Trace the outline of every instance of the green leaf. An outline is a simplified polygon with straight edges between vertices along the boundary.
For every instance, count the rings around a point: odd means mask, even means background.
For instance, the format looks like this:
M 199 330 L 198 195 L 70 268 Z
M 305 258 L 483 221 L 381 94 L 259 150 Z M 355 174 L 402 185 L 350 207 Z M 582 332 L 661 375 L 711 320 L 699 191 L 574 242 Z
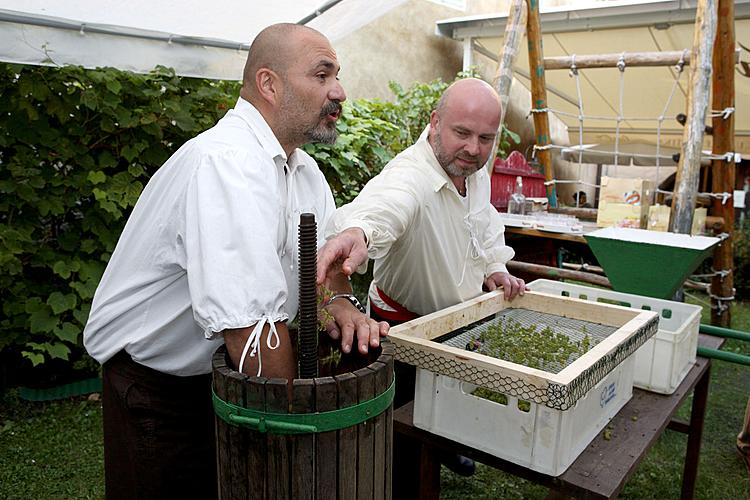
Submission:
M 106 88 L 115 94 L 119 94 L 122 88 L 122 86 L 118 80 L 112 79 L 113 80 L 108 80 L 105 85 L 106 85 Z
M 81 306 L 81 308 L 73 311 L 74 318 L 82 325 L 85 325 L 87 322 L 91 306 L 89 302 Z
M 58 261 L 54 263 L 53 268 L 54 273 L 65 279 L 70 278 L 72 270 L 70 266 L 67 262 L 62 261 Z
M 57 315 L 61 314 L 63 312 L 74 309 L 77 304 L 77 297 L 73 294 L 63 294 L 58 291 L 51 293 L 46 303 L 52 308 L 52 312 Z
M 58 324 L 58 318 L 50 315 L 48 309 L 36 311 L 29 316 L 29 326 L 31 333 L 52 333 Z
M 131 162 L 137 157 L 139 152 L 138 149 L 130 145 L 127 145 L 122 148 L 121 153 L 124 158 L 129 162 Z
M 91 183 L 95 185 L 98 184 L 102 183 L 106 181 L 106 175 L 101 171 L 89 171 L 87 178 Z
M 515 144 L 520 144 L 521 140 L 521 138 L 519 134 L 517 134 L 506 128 L 502 129 L 506 135 L 507 134 L 512 140 Z
M 35 368 L 36 367 L 44 362 L 44 356 L 41 354 L 27 351 L 23 351 L 22 354 L 23 357 L 30 360 Z
M 49 347 L 48 351 L 51 357 L 59 359 L 68 360 L 70 352 L 70 348 L 62 342 L 55 342 Z
M 81 329 L 73 324 L 69 322 L 64 322 L 61 328 L 56 328 L 54 331 L 55 336 L 59 339 L 65 341 L 75 344 L 77 342 L 79 334 L 81 333 Z
M 46 309 L 47 306 L 45 304 L 39 297 L 30 297 L 25 303 L 24 312 L 29 313 L 33 313 L 42 310 Z
M 117 162 L 114 156 L 108 150 L 104 150 L 98 157 L 98 164 L 102 169 L 116 166 Z
M 128 173 L 134 177 L 138 177 L 142 175 L 143 175 L 144 171 L 143 167 L 141 165 L 135 164 L 131 164 L 133 165 L 128 166 Z
M 184 131 L 188 131 L 193 130 L 196 126 L 195 121 L 192 116 L 188 112 L 183 109 L 181 109 L 175 114 L 173 118 L 175 121 L 177 127 Z
M 80 102 L 87 108 L 91 110 L 96 110 L 98 106 L 97 101 L 97 97 L 93 91 L 87 90 L 81 94 Z

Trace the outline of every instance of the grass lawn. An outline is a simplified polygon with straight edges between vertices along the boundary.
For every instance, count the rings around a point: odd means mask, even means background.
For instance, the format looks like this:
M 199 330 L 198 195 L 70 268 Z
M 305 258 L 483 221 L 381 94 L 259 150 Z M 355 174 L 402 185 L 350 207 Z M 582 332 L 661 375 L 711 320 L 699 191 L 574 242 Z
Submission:
M 32 403 L 19 400 L 15 391 L 9 391 L 0 403 L 0 499 L 76 499 L 103 498 L 103 458 L 100 402 L 77 398 L 45 403 Z M 750 394 L 750 367 L 714 361 L 697 486 L 697 499 L 750 499 L 750 476 L 735 453 L 735 439 L 741 425 L 747 399 Z M 620 498 L 637 499 L 656 499 L 679 498 L 682 469 L 686 444 L 686 435 L 666 430 L 624 489 Z M 471 479 L 457 476 L 443 468 L 441 485 L 444 499 L 543 499 L 547 493 L 546 489 L 479 464 L 477 472 Z M 733 328 L 750 332 L 750 301 L 733 305 Z M 730 340 L 723 349 L 750 355 L 750 344 Z M 689 399 L 678 414 L 685 420 L 689 414 L 690 403 Z
M 80 398 L 41 403 L 18 400 L 14 390 L 5 396 L 0 407 L 0 498 L 9 500 L 46 499 L 98 499 L 104 497 L 101 410 L 101 402 Z

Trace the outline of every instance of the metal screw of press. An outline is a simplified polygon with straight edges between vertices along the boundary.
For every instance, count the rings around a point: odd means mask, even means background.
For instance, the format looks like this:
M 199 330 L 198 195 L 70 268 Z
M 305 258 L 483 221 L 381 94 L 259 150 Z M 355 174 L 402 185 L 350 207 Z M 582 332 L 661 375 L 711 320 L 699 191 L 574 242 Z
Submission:
M 317 254 L 317 228 L 314 213 L 303 213 L 300 217 L 298 244 L 299 286 L 299 302 L 298 361 L 300 378 L 314 378 L 318 376 L 318 331 L 316 278 Z

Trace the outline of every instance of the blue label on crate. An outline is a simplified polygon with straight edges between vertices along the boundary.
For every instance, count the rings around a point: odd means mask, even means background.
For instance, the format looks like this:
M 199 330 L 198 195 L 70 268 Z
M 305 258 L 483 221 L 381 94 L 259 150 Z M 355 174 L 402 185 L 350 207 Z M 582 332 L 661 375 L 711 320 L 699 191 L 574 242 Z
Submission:
M 605 407 L 611 400 L 615 398 L 616 394 L 616 383 L 611 383 L 603 388 L 600 397 L 600 407 Z

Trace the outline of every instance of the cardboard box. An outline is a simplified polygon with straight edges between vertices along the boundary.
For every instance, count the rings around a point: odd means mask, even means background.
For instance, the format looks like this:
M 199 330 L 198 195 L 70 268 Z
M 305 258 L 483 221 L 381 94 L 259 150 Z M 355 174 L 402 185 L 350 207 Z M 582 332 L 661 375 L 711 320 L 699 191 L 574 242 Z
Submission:
M 648 223 L 646 229 L 656 231 L 666 232 L 669 231 L 670 214 L 671 208 L 666 205 L 656 205 L 649 207 Z
M 691 235 L 695 236 L 698 235 L 703 235 L 706 222 L 707 214 L 707 208 L 696 208 L 694 214 L 691 229 Z
M 649 209 L 655 186 L 652 181 L 641 179 L 602 177 L 597 220 L 597 226 L 602 227 L 614 226 L 616 227 L 647 228 Z

